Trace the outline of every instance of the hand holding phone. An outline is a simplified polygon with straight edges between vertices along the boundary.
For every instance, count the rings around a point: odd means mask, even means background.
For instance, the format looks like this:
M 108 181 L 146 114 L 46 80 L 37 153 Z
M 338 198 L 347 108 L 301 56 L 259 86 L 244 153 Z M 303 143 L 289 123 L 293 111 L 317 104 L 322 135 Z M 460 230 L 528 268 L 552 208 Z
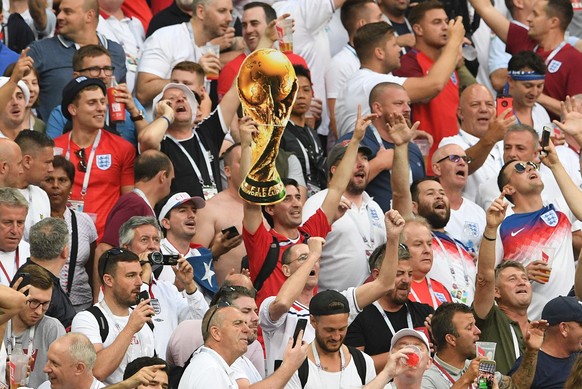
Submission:
M 221 231 L 226 238 L 229 239 L 239 235 L 239 233 L 236 227 L 235 226 L 231 226 L 222 230 Z
M 542 134 L 542 138 L 540 143 L 542 150 L 542 151 L 546 152 L 545 148 L 549 145 L 550 137 L 552 130 L 553 129 L 548 126 L 544 126 L 543 129 Z
M 477 378 L 477 389 L 492 389 L 496 366 L 496 362 L 491 360 L 482 360 L 479 364 L 478 371 L 479 369 L 479 374 Z
M 295 347 L 297 342 L 298 336 L 302 330 L 304 335 L 307 323 L 307 319 L 298 319 L 298 321 L 295 328 L 293 338 L 293 347 Z

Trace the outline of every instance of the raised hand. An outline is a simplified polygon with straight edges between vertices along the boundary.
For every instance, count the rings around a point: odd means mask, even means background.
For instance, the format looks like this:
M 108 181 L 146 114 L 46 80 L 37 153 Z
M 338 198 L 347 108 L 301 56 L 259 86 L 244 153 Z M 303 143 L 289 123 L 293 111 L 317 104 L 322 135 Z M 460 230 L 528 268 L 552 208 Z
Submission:
M 155 116 L 158 118 L 162 116 L 164 116 L 170 120 L 170 123 L 172 123 L 174 119 L 174 114 L 175 114 L 174 110 L 171 105 L 171 102 L 168 100 L 161 100 L 156 104 L 155 111 Z
M 257 134 L 257 130 L 256 123 L 249 115 L 239 119 L 239 129 L 240 133 L 241 143 L 246 146 L 250 145 L 252 142 L 253 135 Z
M 548 326 L 548 322 L 545 320 L 537 320 L 529 323 L 529 327 L 524 337 L 525 344 L 527 349 L 534 350 L 539 350 L 542 346 L 543 341 L 545 332 Z
M 553 119 L 553 123 L 561 130 L 573 136 L 582 134 L 582 113 L 578 112 L 575 108 L 575 103 L 571 97 L 567 96 L 565 101 L 560 103 L 561 109 L 561 113 L 562 121 L 554 120 Z
M 140 331 L 144 324 L 151 319 L 151 318 L 155 313 L 151 305 L 148 303 L 152 300 L 148 299 L 139 303 L 131 313 L 128 322 L 126 326 L 134 334 Z
M 392 139 L 394 144 L 398 146 L 408 143 L 412 139 L 418 128 L 420 122 L 415 122 L 411 129 L 409 127 L 406 120 L 402 114 L 395 113 L 397 114 L 390 114 L 388 121 L 386 124 L 388 128 L 388 131 Z
M 360 141 L 364 138 L 365 132 L 367 128 L 377 116 L 377 114 L 369 114 L 363 117 L 362 116 L 362 109 L 361 105 L 358 105 L 357 115 L 357 119 L 352 139 Z
M 21 53 L 15 65 L 10 79 L 15 82 L 22 80 L 22 78 L 28 75 L 32 69 L 34 61 L 31 57 L 27 56 L 27 54 L 30 48 L 28 47 L 21 51 Z
M 322 252 L 323 247 L 325 244 L 325 239 L 321 237 L 317 237 L 313 236 L 315 237 L 311 237 L 307 240 L 307 244 L 309 248 L 309 255 L 314 254 L 320 257 Z
M 404 227 L 405 223 L 404 219 L 397 210 L 391 210 L 385 212 L 385 218 L 386 232 L 388 237 L 394 237 L 398 239 Z
M 505 218 L 506 211 L 509 203 L 505 199 L 505 190 L 503 190 L 499 197 L 495 199 L 487 210 L 486 215 L 486 221 L 487 227 L 498 229 L 496 228 L 502 223 Z

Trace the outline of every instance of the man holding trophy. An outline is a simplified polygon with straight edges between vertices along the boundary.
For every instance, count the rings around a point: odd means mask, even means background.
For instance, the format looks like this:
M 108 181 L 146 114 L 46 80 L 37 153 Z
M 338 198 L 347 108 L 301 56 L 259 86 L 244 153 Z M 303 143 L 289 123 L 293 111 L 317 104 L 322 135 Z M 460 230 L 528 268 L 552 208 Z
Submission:
M 241 68 L 238 78 L 239 95 L 245 117 L 241 122 L 241 139 L 242 147 L 241 170 L 244 178 L 239 192 L 246 201 L 244 206 L 243 237 L 248 255 L 251 277 L 257 289 L 257 305 L 267 297 L 276 294 L 286 278 L 283 273 L 280 257 L 286 247 L 303 242 L 310 236 L 325 237 L 331 229 L 331 224 L 351 207 L 342 197 L 352 174 L 361 140 L 367 127 L 375 115 L 368 115 L 362 118 L 359 111 L 354 135 L 329 185 L 329 191 L 320 209 L 300 227 L 302 219 L 302 209 L 301 198 L 296 183 L 292 181 L 281 182 L 274 165 L 281 136 L 290 115 L 297 91 L 297 81 L 291 62 L 280 52 L 269 48 L 256 51 L 247 57 Z M 265 206 L 263 211 L 271 226 L 270 231 L 265 227 L 261 205 Z M 274 256 L 271 250 L 277 250 Z

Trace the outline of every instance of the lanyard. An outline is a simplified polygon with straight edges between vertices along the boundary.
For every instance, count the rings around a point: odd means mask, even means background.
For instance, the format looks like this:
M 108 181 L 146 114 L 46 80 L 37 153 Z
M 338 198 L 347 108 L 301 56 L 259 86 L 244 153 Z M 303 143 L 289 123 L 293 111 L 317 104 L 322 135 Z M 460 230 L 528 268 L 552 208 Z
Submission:
M 360 225 L 359 221 L 355 217 L 353 212 L 347 212 L 347 213 L 354 223 L 365 245 L 369 248 L 375 247 L 374 227 L 368 204 L 365 204 L 366 212 L 368 217 L 370 232 L 370 238 L 368 239 L 365 234 Z
M 436 360 L 436 358 L 433 358 L 433 363 L 439 370 L 439 371 L 443 377 L 445 377 L 450 383 L 454 385 L 456 382 L 452 377 Z
M 137 188 L 135 188 L 131 191 L 133 192 L 144 200 L 147 205 L 151 208 L 154 215 L 155 215 L 155 212 L 152 207 L 148 200 L 143 191 Z
M 176 144 L 188 159 L 198 178 L 200 184 L 203 186 L 205 185 L 204 180 L 200 171 L 196 163 L 192 157 L 187 151 L 181 143 L 170 135 L 166 134 L 166 136 Z M 216 186 L 214 178 L 212 169 L 210 163 L 210 156 L 211 156 L 202 143 L 197 133 L 193 129 L 193 136 L 195 136 L 198 142 L 205 161 L 212 186 Z
M 548 65 L 551 61 L 565 45 L 567 43 L 564 41 L 562 41 L 548 56 L 545 61 L 545 64 Z M 538 48 L 539 48 L 539 44 L 535 46 L 533 50 L 535 52 L 537 52 Z
M 6 327 L 6 336 L 9 340 L 9 344 L 8 347 L 10 348 L 9 353 L 11 356 L 16 344 L 16 338 L 12 332 L 12 324 L 11 320 L 9 320 Z M 33 343 L 36 327 L 36 325 L 28 328 L 29 334 L 29 338 L 26 355 L 29 359 L 33 353 L 34 348 Z
M 309 154 L 307 149 L 301 141 L 299 137 L 295 136 L 298 143 L 304 156 L 306 167 L 306 173 L 309 178 L 311 177 L 311 171 L 309 158 Z M 312 142 L 314 149 L 313 155 L 318 155 L 320 152 L 317 142 L 313 136 L 313 135 L 308 127 L 301 128 L 291 121 L 291 124 L 299 131 L 305 131 L 308 135 Z
M 377 300 L 372 304 L 375 306 L 382 316 L 388 327 L 392 335 L 393 336 L 394 336 L 396 332 L 394 328 L 386 314 L 386 313 Z M 404 307 L 406 308 L 407 312 L 407 322 L 408 328 L 413 329 L 413 325 L 411 315 L 405 303 Z
M 443 253 L 447 261 L 451 275 L 455 284 L 457 283 L 456 276 L 456 271 L 455 271 L 448 252 L 445 249 L 443 244 L 440 238 L 433 232 L 433 237 L 437 242 Z M 465 283 L 468 288 L 470 286 L 468 274 L 468 270 L 466 265 L 464 256 L 459 246 L 456 242 L 453 242 L 456 246 L 463 269 L 463 273 Z
M 435 298 L 434 293 L 430 279 L 427 277 L 425 277 L 425 281 L 427 282 L 429 293 L 430 296 L 432 301 L 432 305 L 435 310 L 438 308 L 438 305 Z M 417 294 L 414 290 L 415 289 L 411 288 L 410 292 L 413 296 L 416 302 L 421 302 Z
M 87 162 L 87 166 L 82 186 L 81 193 L 80 192 L 82 199 L 86 195 L 89 183 L 90 175 L 92 166 L 93 158 L 94 160 L 96 150 L 100 142 L 102 131 L 103 130 L 99 129 L 96 137 L 93 143 L 91 151 L 89 158 Z M 70 148 L 72 132 L 70 132 L 69 137 L 67 150 L 65 158 L 70 161 Z
M 18 245 L 15 251 L 15 261 L 14 259 L 15 264 L 15 268 L 14 272 L 16 273 L 20 266 L 19 265 L 19 247 Z M 0 262 L 0 269 L 4 273 L 9 285 L 12 281 L 12 277 L 9 276 L 7 271 L 1 261 Z
M 322 368 L 320 360 L 317 349 L 315 345 L 315 341 L 311 343 L 313 355 L 314 357 L 314 361 L 319 370 L 322 370 Z M 340 345 L 340 362 L 341 360 L 340 372 L 342 372 L 345 368 L 345 357 L 342 345 L 341 347 Z M 340 381 L 341 383 L 341 379 L 340 377 Z

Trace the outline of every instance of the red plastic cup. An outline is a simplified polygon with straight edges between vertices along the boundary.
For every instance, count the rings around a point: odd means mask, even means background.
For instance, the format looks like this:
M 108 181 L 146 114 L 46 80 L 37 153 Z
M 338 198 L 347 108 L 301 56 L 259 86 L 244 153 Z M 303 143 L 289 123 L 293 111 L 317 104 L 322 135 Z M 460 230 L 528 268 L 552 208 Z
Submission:
M 124 122 L 126 119 L 126 110 L 125 103 L 120 103 L 115 101 L 115 96 L 117 92 L 116 87 L 108 87 L 107 90 L 108 103 L 109 113 L 110 122 Z

